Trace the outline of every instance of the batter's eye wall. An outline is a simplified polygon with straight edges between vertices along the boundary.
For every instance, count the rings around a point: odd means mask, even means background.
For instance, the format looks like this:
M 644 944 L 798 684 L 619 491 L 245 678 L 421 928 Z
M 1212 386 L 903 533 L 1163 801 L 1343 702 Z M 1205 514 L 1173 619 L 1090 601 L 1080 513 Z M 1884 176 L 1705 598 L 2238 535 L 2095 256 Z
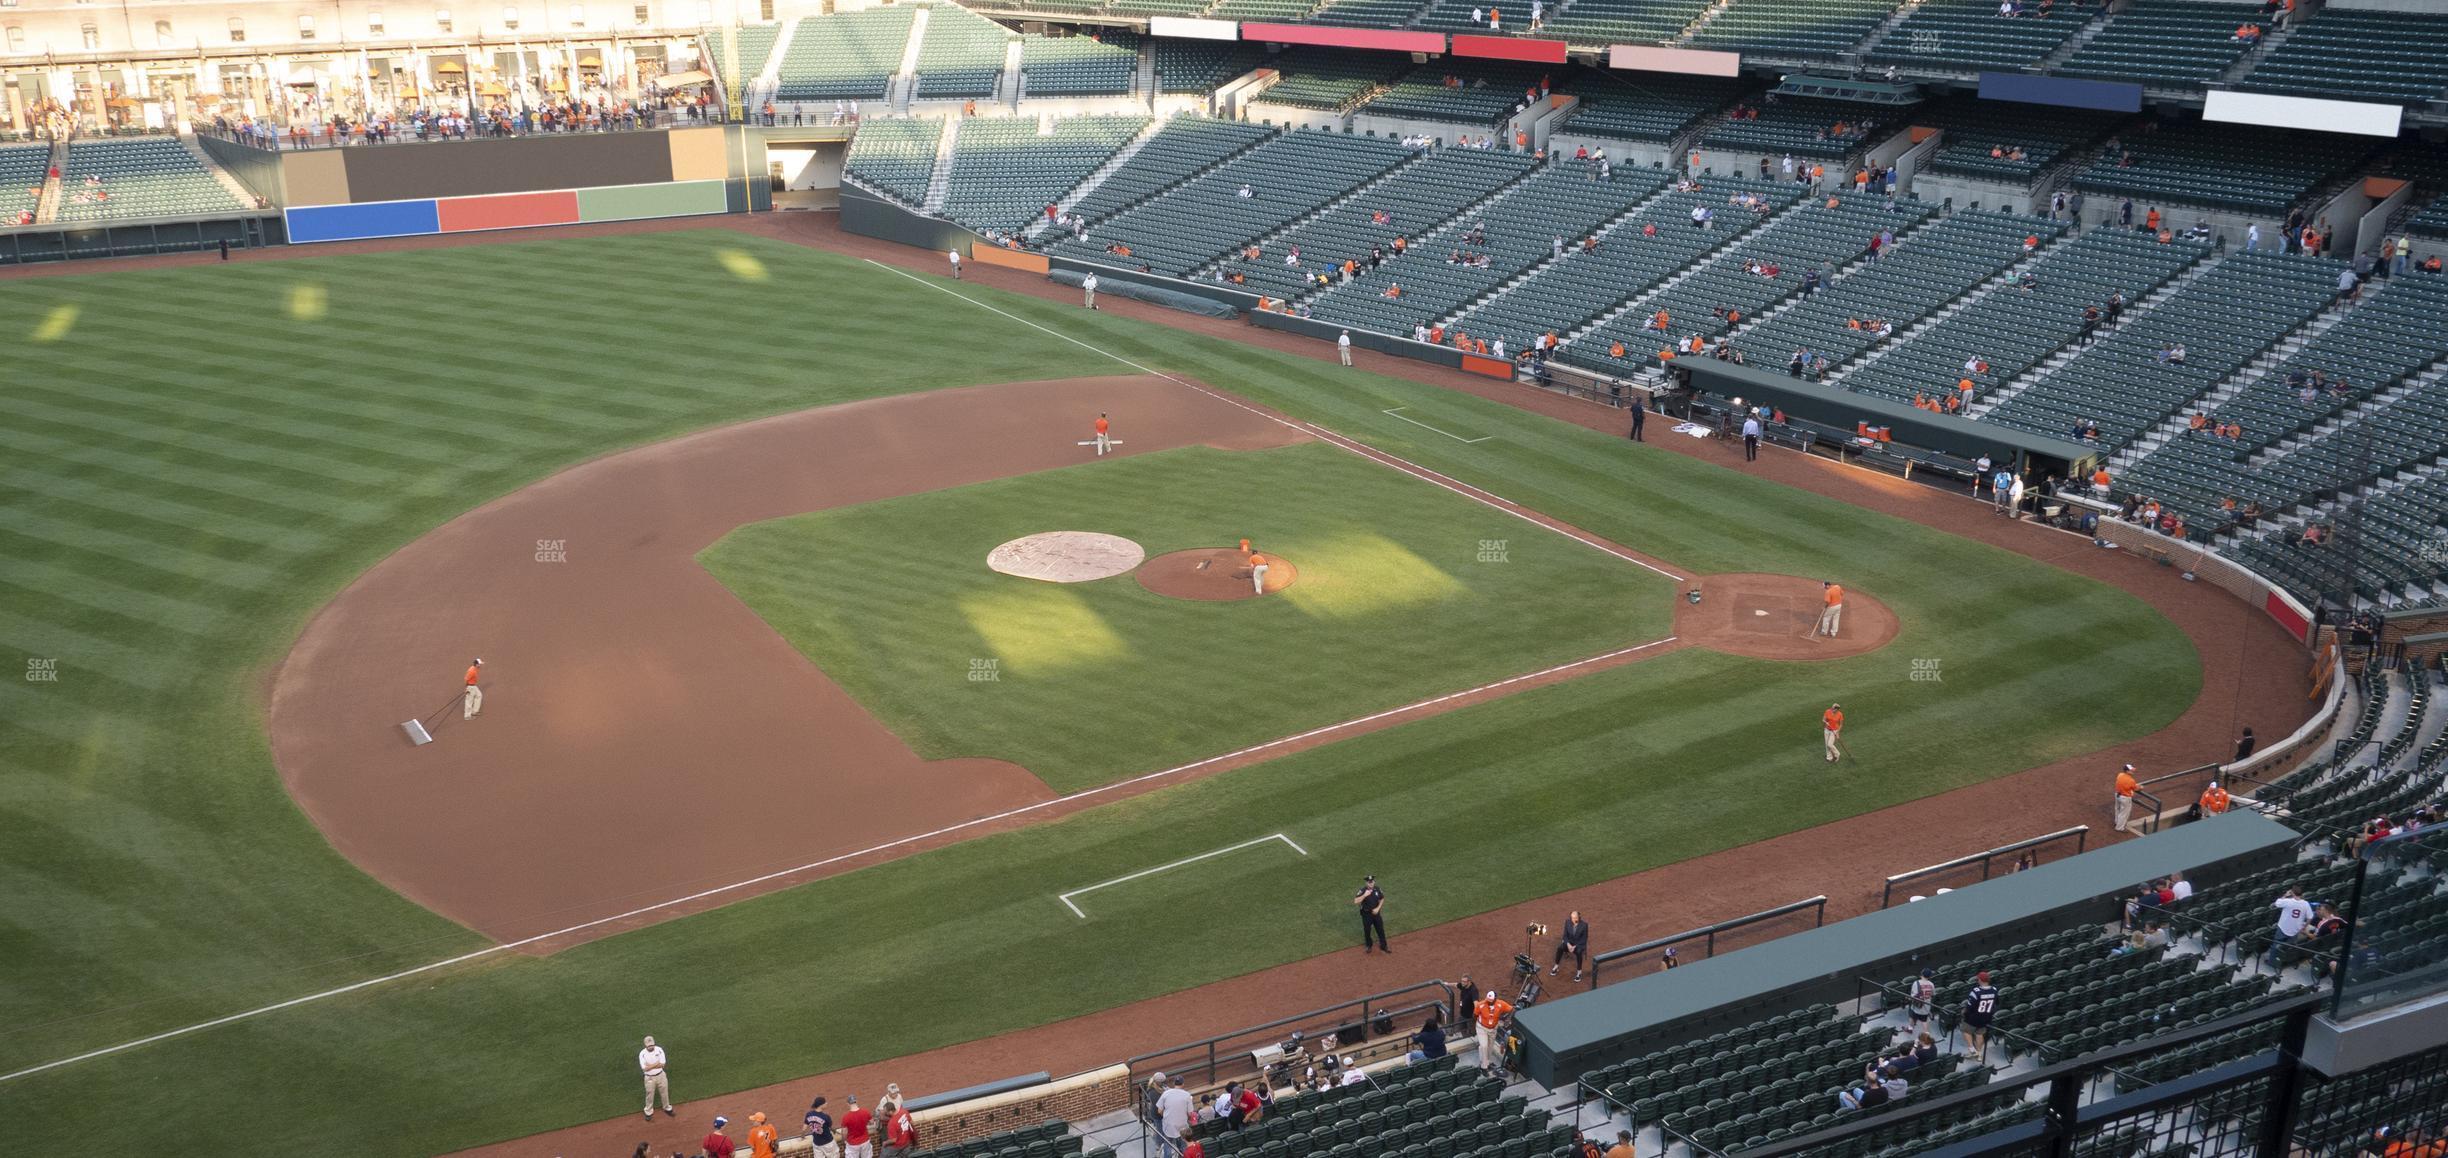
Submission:
M 623 132 L 619 133 L 555 134 L 432 145 L 408 145 L 337 150 L 345 159 L 347 200 L 357 203 L 614 186 L 658 184 L 674 180 L 675 144 L 662 132 Z M 316 203 L 292 196 L 292 204 Z

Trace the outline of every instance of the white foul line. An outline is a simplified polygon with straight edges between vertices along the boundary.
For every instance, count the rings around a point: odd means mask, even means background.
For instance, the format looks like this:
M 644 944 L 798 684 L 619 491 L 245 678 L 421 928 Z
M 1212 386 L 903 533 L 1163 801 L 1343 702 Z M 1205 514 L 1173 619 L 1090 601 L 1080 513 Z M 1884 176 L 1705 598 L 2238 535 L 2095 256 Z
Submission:
M 1402 415 L 1398 412 L 1409 407 L 1399 407 L 1381 411 L 1385 414 L 1467 444 L 1473 444 L 1486 441 L 1493 436 L 1482 436 L 1478 438 L 1466 438 Z
M 146 1046 L 186 1035 L 530 946 L 848 861 L 1192 771 L 1221 762 L 1272 750 L 1530 680 L 1551 676 L 1676 642 L 1678 637 L 1670 636 L 1592 656 L 1249 746 L 1234 751 L 904 837 L 585 922 L 422 965 L 2 1074 L 0 1083 Z
M 1158 377 L 1273 422 L 1313 436 L 1352 453 L 1390 467 L 1680 583 L 1690 578 L 1654 565 L 1612 545 L 1567 528 L 1539 520 L 1512 501 L 1349 438 L 1311 422 L 1280 417 L 1232 397 L 1144 365 L 1080 339 L 952 290 L 948 285 L 872 259 L 863 259 L 872 265 L 1123 364 L 1150 376 Z
M 1120 884 L 1224 854 L 1274 841 L 1281 841 L 1303 857 L 1309 855 L 1303 848 L 1282 832 L 1211 851 L 1060 894 L 1057 898 L 1078 917 L 1085 920 L 1085 915 L 1071 898 L 1111 886 Z

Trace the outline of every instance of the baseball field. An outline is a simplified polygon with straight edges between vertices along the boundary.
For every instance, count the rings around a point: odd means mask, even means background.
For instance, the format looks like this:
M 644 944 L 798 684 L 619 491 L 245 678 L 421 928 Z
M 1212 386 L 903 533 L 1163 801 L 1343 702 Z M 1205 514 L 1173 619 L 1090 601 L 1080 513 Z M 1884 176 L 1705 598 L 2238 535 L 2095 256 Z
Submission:
M 1396 934 L 1982 782 L 2154 733 L 2195 702 L 2203 664 L 2183 631 L 2134 596 L 2020 554 L 1448 389 L 716 228 L 0 281 L 13 370 L 0 394 L 0 636 L 29 678 L 1 680 L 0 1137 L 222 1153 L 283 1138 L 376 1155 L 440 1152 L 635 1111 L 636 1037 L 656 1034 L 687 1097 L 763 1084 L 1036 1026 L 1347 947 L 1350 885 L 1365 871 L 1389 883 Z M 1055 530 L 1110 532 L 1158 554 L 1254 541 L 1300 568 L 1284 591 L 1234 603 L 1169 598 L 1124 575 L 1062 586 L 993 574 L 984 555 L 1009 538 Z M 1734 574 L 1838 579 L 1893 630 L 1815 658 L 1695 618 L 1680 592 Z M 1852 759 L 1822 762 L 1817 713 L 1843 700 Z M 1125 454 L 1100 461 L 1076 444 L 1096 411 L 1112 411 Z M 447 703 L 470 656 L 492 672 L 477 720 Z M 410 748 L 395 725 L 426 715 L 438 741 Z

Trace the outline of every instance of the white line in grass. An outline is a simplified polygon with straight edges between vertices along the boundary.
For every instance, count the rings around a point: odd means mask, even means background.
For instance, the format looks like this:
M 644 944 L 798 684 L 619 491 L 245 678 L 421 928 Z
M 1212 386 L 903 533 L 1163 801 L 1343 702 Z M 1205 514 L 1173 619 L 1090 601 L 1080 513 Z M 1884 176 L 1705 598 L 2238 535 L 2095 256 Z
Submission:
M 934 829 L 604 917 L 403 970 L 1 1074 L 2 1083 L 118 1053 L 531 946 L 864 857 L 1208 767 L 1215 764 L 1284 747 L 1531 680 L 1556 675 L 1676 642 L 1678 637 L 1670 636 L 1642 643 L 1284 737 L 1155 772 Z
M 1196 855 L 1159 866 L 1059 894 L 1057 898 L 1079 918 L 1086 919 L 1085 913 L 1073 902 L 1072 898 L 1115 885 L 1121 884 L 1232 852 L 1279 840 L 1304 858 L 1310 854 L 1285 833 L 1277 833 Z
M 1680 583 L 1690 577 L 1661 568 L 1600 540 L 1542 520 L 1512 501 L 1309 422 L 1284 418 L 1169 373 L 1157 370 L 1068 334 L 1014 314 L 954 290 L 938 281 L 871 259 L 864 259 L 871 265 L 933 289 L 1125 365 L 1312 436 L 1350 452 L 1380 463 Z
M 1482 436 L 1478 438 L 1465 438 L 1420 421 L 1404 416 L 1398 412 L 1409 407 L 1398 407 L 1381 411 L 1385 414 L 1467 444 L 1473 444 L 1489 440 L 1493 436 Z

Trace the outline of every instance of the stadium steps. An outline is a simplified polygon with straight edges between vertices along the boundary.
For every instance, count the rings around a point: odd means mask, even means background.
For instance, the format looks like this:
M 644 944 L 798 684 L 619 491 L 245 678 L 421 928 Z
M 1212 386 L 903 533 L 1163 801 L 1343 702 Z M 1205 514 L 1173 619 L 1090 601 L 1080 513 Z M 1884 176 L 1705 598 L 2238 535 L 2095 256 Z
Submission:
M 1067 215 L 1078 201 L 1091 193 L 1116 171 L 1136 155 L 1165 123 L 1162 119 L 1152 119 L 1142 131 L 1057 202 L 1059 212 Z M 1041 218 L 1031 224 L 1025 232 L 1025 237 L 1034 238 L 1045 232 L 1051 223 Z
M 768 99 L 779 90 L 781 65 L 801 23 L 794 19 L 781 22 L 776 39 L 765 60 L 754 74 L 749 87 L 751 91 L 760 94 L 758 104 L 751 107 L 761 107 L 762 99 Z
M 1682 29 L 1668 44 L 1674 47 L 1688 47 L 1695 37 L 1732 5 L 1733 0 L 1717 0 Z
M 939 138 L 937 151 L 921 211 L 931 216 L 940 216 L 946 199 L 952 167 L 952 159 L 958 134 L 966 118 L 947 117 Z
M 1139 44 L 1137 62 L 1134 69 L 1132 93 L 1148 100 L 1152 109 L 1157 93 L 1154 60 L 1155 50 L 1153 37 L 1143 37 Z
M 1790 310 L 1812 299 L 1816 294 L 1796 293 L 1765 310 L 1746 319 L 1720 336 L 1720 342 L 1737 341 Z M 1845 278 L 1872 265 L 1882 258 L 1873 258 L 1865 253 L 1835 270 L 1823 280 L 1819 293 L 1824 293 L 1840 285 Z M 1896 246 L 1904 245 L 1909 239 L 1946 219 L 1946 215 L 1932 214 L 1909 225 L 1896 235 Z
M 68 140 L 63 137 L 54 140 L 51 144 L 46 173 L 36 211 L 36 223 L 55 223 L 62 198 L 62 178 L 47 175 L 53 173 L 65 173 L 67 166 Z
M 2289 436 L 2249 456 L 2246 461 L 2248 468 L 2257 468 L 2296 452 L 2313 443 L 2324 440 L 2353 424 L 2383 413 L 2409 398 L 2448 388 L 2448 359 L 2440 359 L 2396 385 L 2355 404 L 2316 424 L 2307 432 Z
M 2108 25 L 2115 14 L 2114 5 L 2104 5 L 2100 12 L 2091 17 L 2085 27 L 2039 60 L 2033 67 L 2034 71 L 2043 74 L 2051 73 L 2096 38 Z
M 1022 70 L 1024 41 L 1016 37 L 1007 43 L 1003 69 L 997 78 L 993 101 L 997 104 L 1016 110 L 1024 94 L 1024 76 Z
M 2114 475 L 2152 450 L 2157 450 L 2186 429 L 2189 416 L 2196 412 L 2212 412 L 2300 352 L 2306 345 L 2343 320 L 2357 304 L 2340 301 L 2294 331 L 2184 409 L 2110 456 L 2109 465 Z
M 1416 168 L 1433 155 L 1430 151 L 1423 150 L 1363 185 L 1267 233 L 1254 242 L 1264 248 L 1324 216 L 1368 195 L 1388 182 L 1402 177 Z M 1233 255 L 1227 254 L 1194 270 L 1190 276 L 1194 280 L 1211 278 L 1217 270 L 1234 260 Z
M 1536 264 L 1504 282 L 1493 290 L 1465 303 L 1438 323 L 1449 328 L 1454 327 L 1466 317 L 1502 298 L 1525 283 L 1545 273 L 1570 257 L 1577 240 L 1568 240 L 1566 258 L 1552 257 Z M 1618 228 L 1645 216 L 1651 208 L 1675 193 L 1669 184 L 1605 223 L 1592 233 L 1603 242 Z M 1726 232 L 1729 240 L 1748 230 L 1731 230 Z
M 2073 361 L 2085 347 L 2069 344 L 2014 380 L 2001 385 L 1965 411 L 1965 417 L 1979 419 L 2031 388 L 2045 382 Z M 2120 326 L 2129 325 L 2181 292 L 2222 264 L 2214 259 L 2199 262 L 2130 305 Z
M 1912 15 L 1922 7 L 1917 0 L 1907 0 L 1892 11 L 1860 41 L 1849 50 L 1849 55 L 1858 60 L 1865 60 Z
M 227 170 L 216 162 L 201 147 L 191 134 L 177 138 L 189 154 L 227 190 L 242 203 L 251 206 L 258 203 L 258 196 L 242 184 Z
M 2061 247 L 2069 244 L 2079 237 L 2079 233 L 2070 230 L 2044 243 L 2034 252 L 1979 287 L 1937 309 L 1864 354 L 1828 374 L 1822 381 L 1831 384 L 1840 384 L 1852 373 L 1873 364 L 1917 338 L 1924 332 L 1940 325 L 2001 289 L 2011 287 L 2022 273 L 2037 266 Z
M 913 10 L 910 31 L 899 66 L 888 83 L 888 98 L 894 112 L 907 114 L 917 82 L 916 66 L 922 49 L 925 31 L 930 21 L 932 7 L 920 6 Z
M 1695 261 L 1674 276 L 1664 280 L 1565 335 L 1561 342 L 1567 343 L 1584 337 L 1626 315 L 1636 311 L 1645 312 L 1648 301 L 1674 289 L 1688 279 L 1714 267 L 1716 261 L 1725 254 L 1726 247 L 1721 247 L 1706 258 Z M 1813 202 L 1813 198 L 1807 197 L 1754 224 L 1751 229 L 1738 236 L 1749 236 L 1771 227 L 1783 219 L 1786 214 L 1800 212 Z

